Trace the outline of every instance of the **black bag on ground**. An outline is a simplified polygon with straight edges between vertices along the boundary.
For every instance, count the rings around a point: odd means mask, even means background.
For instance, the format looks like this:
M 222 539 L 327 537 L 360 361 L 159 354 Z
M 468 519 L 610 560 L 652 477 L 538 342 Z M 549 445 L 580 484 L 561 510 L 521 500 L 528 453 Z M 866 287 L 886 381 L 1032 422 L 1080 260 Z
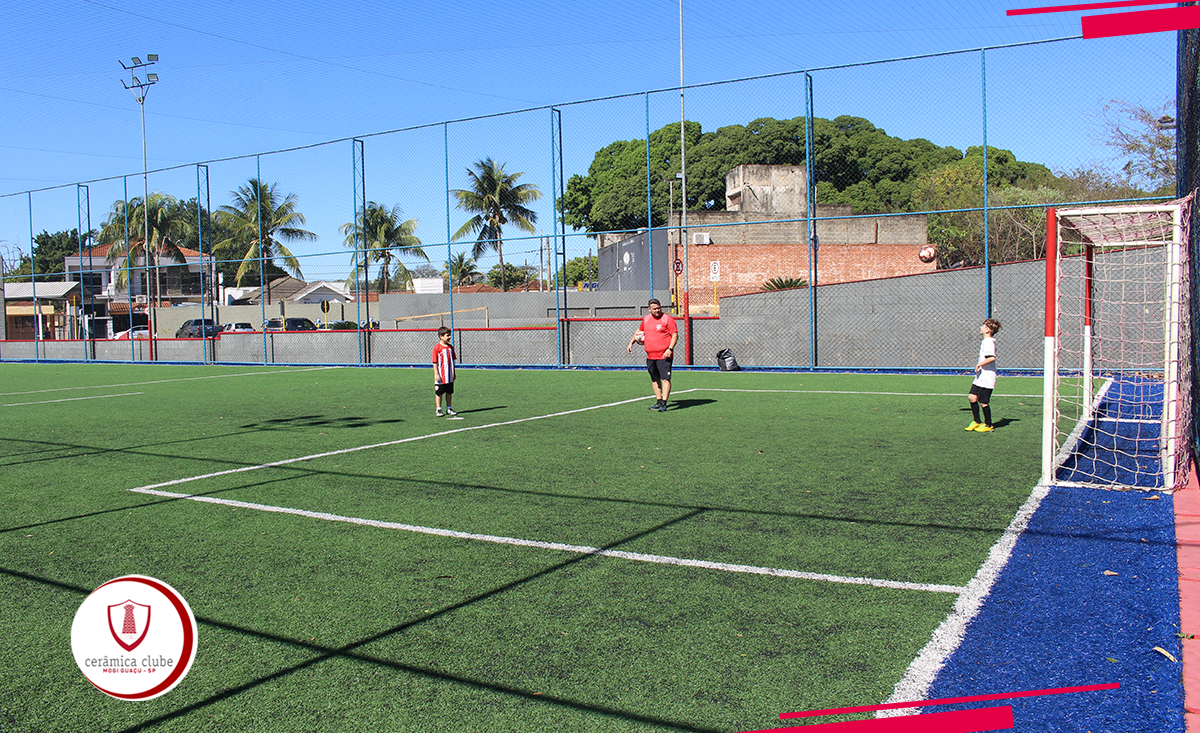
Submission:
M 741 369 L 736 360 L 733 353 L 730 349 L 722 349 L 716 353 L 717 363 L 721 371 L 740 371 Z

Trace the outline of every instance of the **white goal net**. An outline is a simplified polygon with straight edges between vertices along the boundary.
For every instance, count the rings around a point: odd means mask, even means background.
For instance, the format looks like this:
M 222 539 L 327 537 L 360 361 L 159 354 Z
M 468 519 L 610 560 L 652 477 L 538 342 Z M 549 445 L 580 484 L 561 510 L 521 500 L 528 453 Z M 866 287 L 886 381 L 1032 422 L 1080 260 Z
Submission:
M 1164 204 L 1048 210 L 1047 235 L 1046 328 L 1042 483 L 1106 488 L 1176 490 L 1185 484 L 1190 463 L 1190 356 L 1188 230 L 1192 197 Z

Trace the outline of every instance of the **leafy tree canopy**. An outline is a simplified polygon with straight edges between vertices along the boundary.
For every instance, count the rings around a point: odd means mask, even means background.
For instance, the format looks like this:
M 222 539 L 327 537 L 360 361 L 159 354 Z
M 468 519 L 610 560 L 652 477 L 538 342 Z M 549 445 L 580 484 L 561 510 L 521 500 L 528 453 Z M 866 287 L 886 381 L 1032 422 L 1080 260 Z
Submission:
M 964 158 L 962 151 L 952 147 L 939 147 L 924 139 L 904 140 L 890 136 L 863 118 L 843 116 L 830 120 L 814 118 L 813 137 L 817 153 L 814 163 L 819 202 L 851 204 L 858 214 L 906 210 L 911 201 L 913 181 L 923 172 Z M 804 165 L 806 120 L 801 117 L 786 120 L 762 118 L 745 125 L 732 125 L 704 133 L 699 123 L 688 121 L 685 126 L 688 153 L 687 209 L 725 209 L 725 177 L 729 170 L 744 164 Z M 646 226 L 646 142 L 642 140 L 615 141 L 596 154 L 586 176 L 573 175 L 559 204 L 568 225 L 591 232 L 623 231 Z M 678 122 L 650 133 L 650 189 L 654 203 L 652 226 L 662 226 L 667 222 L 668 200 L 674 180 L 675 211 L 679 209 L 682 185 L 674 178 L 680 167 Z

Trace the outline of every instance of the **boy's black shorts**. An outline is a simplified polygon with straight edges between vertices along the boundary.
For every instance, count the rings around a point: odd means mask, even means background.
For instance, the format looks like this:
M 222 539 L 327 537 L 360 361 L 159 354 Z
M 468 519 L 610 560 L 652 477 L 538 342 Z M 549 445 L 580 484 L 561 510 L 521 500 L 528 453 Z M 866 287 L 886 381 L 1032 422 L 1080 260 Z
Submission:
M 454 391 L 454 382 L 442 384 L 435 384 L 435 395 L 444 395 L 448 394 L 452 395 Z
M 993 390 L 992 388 L 984 388 L 974 384 L 972 384 L 969 394 L 977 395 L 979 402 L 983 404 L 990 404 L 990 400 Z

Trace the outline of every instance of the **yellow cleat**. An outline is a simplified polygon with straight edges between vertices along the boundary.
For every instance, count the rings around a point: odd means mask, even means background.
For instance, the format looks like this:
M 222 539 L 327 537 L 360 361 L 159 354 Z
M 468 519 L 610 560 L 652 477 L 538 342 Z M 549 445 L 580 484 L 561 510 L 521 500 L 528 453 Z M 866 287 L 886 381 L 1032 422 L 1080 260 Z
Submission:
M 974 432 L 982 432 L 980 433 L 992 432 L 995 430 L 994 426 L 983 424 L 981 424 L 974 428 Z
M 984 424 L 977 422 L 973 421 L 964 429 L 969 432 L 974 431 L 978 428 Z

